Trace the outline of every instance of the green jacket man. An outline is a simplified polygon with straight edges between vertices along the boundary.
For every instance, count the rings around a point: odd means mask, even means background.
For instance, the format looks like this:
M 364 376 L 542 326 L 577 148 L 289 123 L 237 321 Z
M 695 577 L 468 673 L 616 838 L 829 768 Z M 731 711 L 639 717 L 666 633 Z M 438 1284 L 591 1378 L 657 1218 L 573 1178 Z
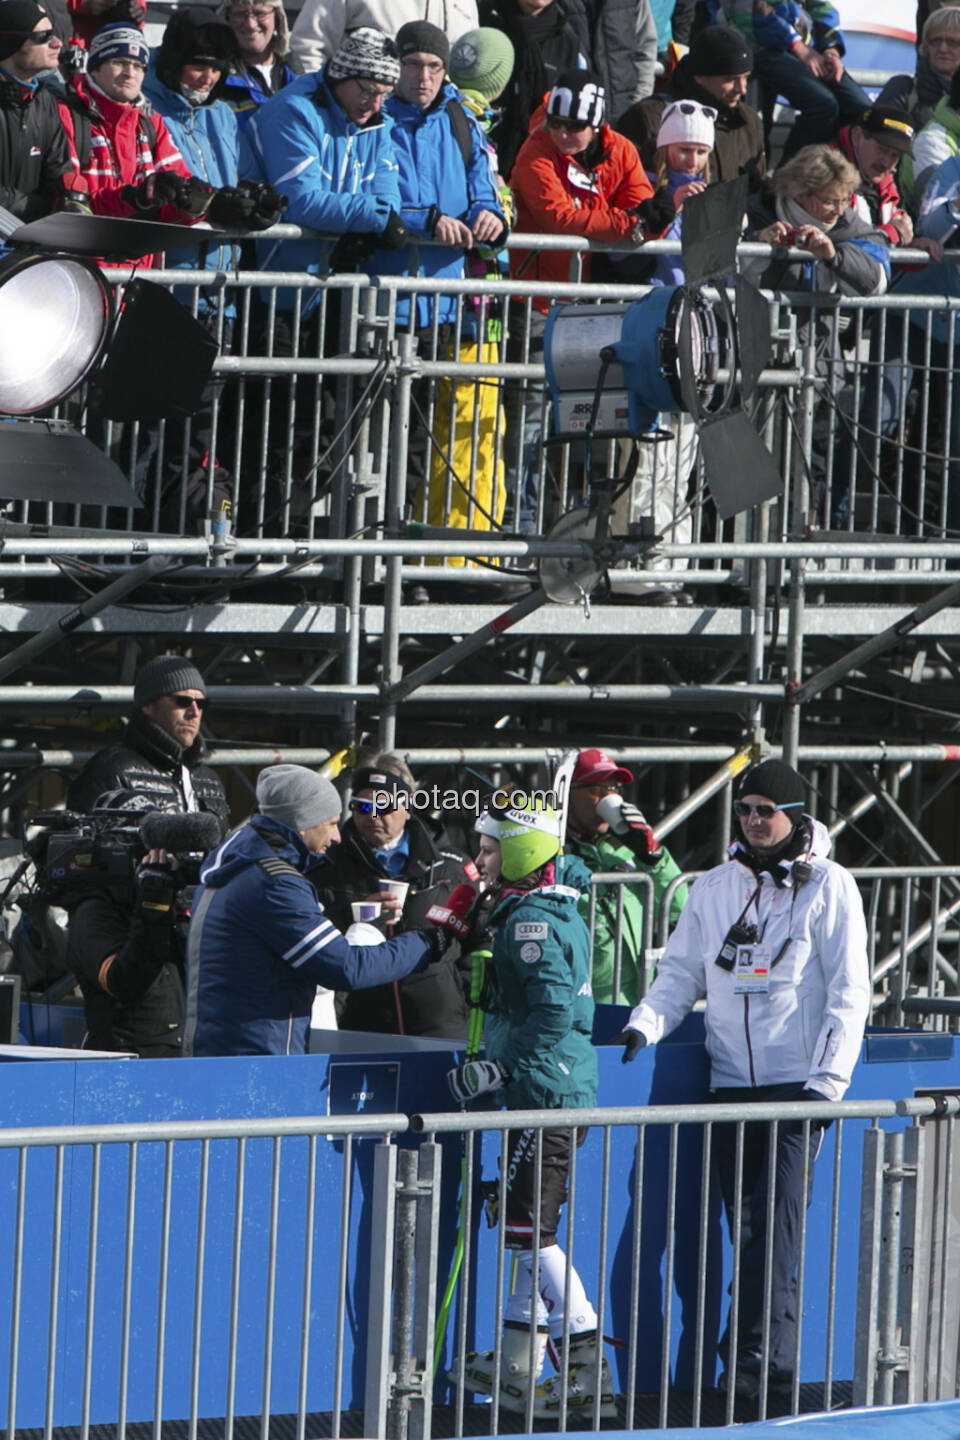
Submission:
M 622 787 L 633 782 L 633 774 L 595 747 L 579 753 L 572 779 L 566 839 L 566 853 L 579 857 L 590 872 L 640 872 L 652 880 L 655 911 L 659 913 L 661 901 L 672 881 L 682 872 L 668 850 L 658 844 L 641 812 L 622 797 Z M 595 1002 L 636 1005 L 640 997 L 640 977 L 644 959 L 644 915 L 650 892 L 645 884 L 602 884 L 596 888 L 592 966 L 592 984 Z M 687 898 L 687 886 L 677 886 L 670 901 L 670 923 L 674 925 Z M 615 988 L 618 911 L 620 891 L 622 895 L 619 983 Z M 581 914 L 588 920 L 591 900 L 588 892 L 580 901 Z

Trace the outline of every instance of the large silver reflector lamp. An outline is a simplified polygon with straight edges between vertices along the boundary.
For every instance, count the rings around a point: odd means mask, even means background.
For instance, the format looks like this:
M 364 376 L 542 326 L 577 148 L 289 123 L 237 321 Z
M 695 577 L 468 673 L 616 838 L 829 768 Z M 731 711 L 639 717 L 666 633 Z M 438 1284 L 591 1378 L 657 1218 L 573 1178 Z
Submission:
M 68 256 L 33 255 L 10 257 L 0 263 L 0 412 L 10 415 L 28 415 L 50 407 L 74 390 L 97 363 L 109 332 L 112 315 L 110 292 L 94 263 Z

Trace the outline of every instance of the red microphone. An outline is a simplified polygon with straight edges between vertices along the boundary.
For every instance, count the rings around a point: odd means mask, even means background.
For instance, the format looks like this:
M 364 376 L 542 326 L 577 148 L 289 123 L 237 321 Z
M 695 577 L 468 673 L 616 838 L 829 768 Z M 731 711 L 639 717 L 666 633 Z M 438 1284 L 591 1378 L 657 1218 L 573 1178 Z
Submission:
M 477 893 L 469 884 L 461 883 L 454 887 L 443 904 L 433 904 L 426 913 L 426 920 L 439 928 L 460 939 L 464 939 L 469 935 L 471 927 L 470 920 L 473 908 L 478 898 Z

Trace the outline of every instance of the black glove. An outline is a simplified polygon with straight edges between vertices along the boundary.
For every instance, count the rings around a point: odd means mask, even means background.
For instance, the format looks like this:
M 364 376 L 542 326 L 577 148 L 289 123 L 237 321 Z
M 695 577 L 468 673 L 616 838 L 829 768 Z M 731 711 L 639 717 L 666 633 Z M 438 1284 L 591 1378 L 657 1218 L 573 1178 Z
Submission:
M 387 213 L 385 224 L 379 238 L 379 247 L 391 250 L 401 248 L 410 243 L 410 233 L 398 214 L 391 207 Z
M 121 190 L 121 197 L 136 213 L 139 218 L 155 218 L 160 203 L 156 195 L 156 176 L 150 176 L 135 185 L 131 184 L 123 186 Z
M 153 177 L 155 201 L 158 208 L 167 203 L 194 219 L 198 219 L 207 214 L 211 201 L 217 192 L 204 181 L 195 176 L 183 177 L 172 171 L 160 171 Z
M 651 235 L 658 235 L 675 219 L 676 211 L 673 199 L 664 186 L 652 196 L 638 204 L 631 212 L 639 221 L 643 229 Z
M 144 863 L 138 867 L 135 877 L 136 911 L 148 923 L 168 923 L 174 913 L 176 898 L 182 883 L 178 873 L 168 866 L 157 864 Z
M 266 182 L 248 179 L 239 179 L 236 190 L 251 197 L 253 205 L 252 212 L 247 221 L 247 228 L 253 230 L 265 230 L 278 222 L 287 207 L 288 201 L 287 196 L 277 192 Z
M 613 1037 L 611 1044 L 623 1043 L 624 1049 L 620 1063 L 625 1064 L 633 1061 L 641 1048 L 645 1047 L 648 1043 L 644 1035 L 632 1028 L 628 1028 Z
M 662 859 L 663 853 L 650 826 L 638 808 L 618 795 L 609 795 L 602 798 L 596 805 L 596 814 L 598 818 L 608 823 L 613 834 L 627 841 L 641 863 L 653 867 Z
M 340 237 L 330 255 L 330 269 L 334 272 L 346 272 L 355 270 L 359 266 L 366 265 L 377 247 L 377 237 L 368 234 L 350 233 Z

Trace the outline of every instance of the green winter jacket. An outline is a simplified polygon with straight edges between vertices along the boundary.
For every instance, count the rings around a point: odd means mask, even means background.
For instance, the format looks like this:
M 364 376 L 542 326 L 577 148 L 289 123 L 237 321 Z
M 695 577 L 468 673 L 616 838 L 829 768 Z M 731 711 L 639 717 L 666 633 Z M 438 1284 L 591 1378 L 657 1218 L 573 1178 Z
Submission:
M 596 1002 L 635 1006 L 640 998 L 640 970 L 644 948 L 644 902 L 650 891 L 642 884 L 603 884 L 596 887 L 593 941 L 592 986 Z M 670 884 L 681 871 L 666 847 L 659 862 L 653 867 L 639 866 L 629 846 L 608 833 L 601 833 L 591 840 L 570 836 L 569 850 L 581 859 L 589 872 L 647 872 L 652 880 L 655 913 L 659 913 L 662 898 Z M 614 994 L 618 894 L 621 889 L 623 894 L 619 988 Z M 670 905 L 670 925 L 675 924 L 687 898 L 687 885 L 680 885 L 674 893 Z M 590 896 L 589 889 L 580 902 L 580 912 L 589 927 Z
M 509 893 L 497 904 L 491 916 L 493 978 L 496 992 L 484 1025 L 486 1055 L 501 1062 L 512 1078 L 501 1094 L 508 1108 L 577 1108 L 596 1104 L 597 1062 L 591 1039 L 594 1009 L 590 978 L 589 937 L 578 908 L 583 888 L 589 883 L 585 867 L 573 856 L 557 861 L 558 883 L 521 894 Z

